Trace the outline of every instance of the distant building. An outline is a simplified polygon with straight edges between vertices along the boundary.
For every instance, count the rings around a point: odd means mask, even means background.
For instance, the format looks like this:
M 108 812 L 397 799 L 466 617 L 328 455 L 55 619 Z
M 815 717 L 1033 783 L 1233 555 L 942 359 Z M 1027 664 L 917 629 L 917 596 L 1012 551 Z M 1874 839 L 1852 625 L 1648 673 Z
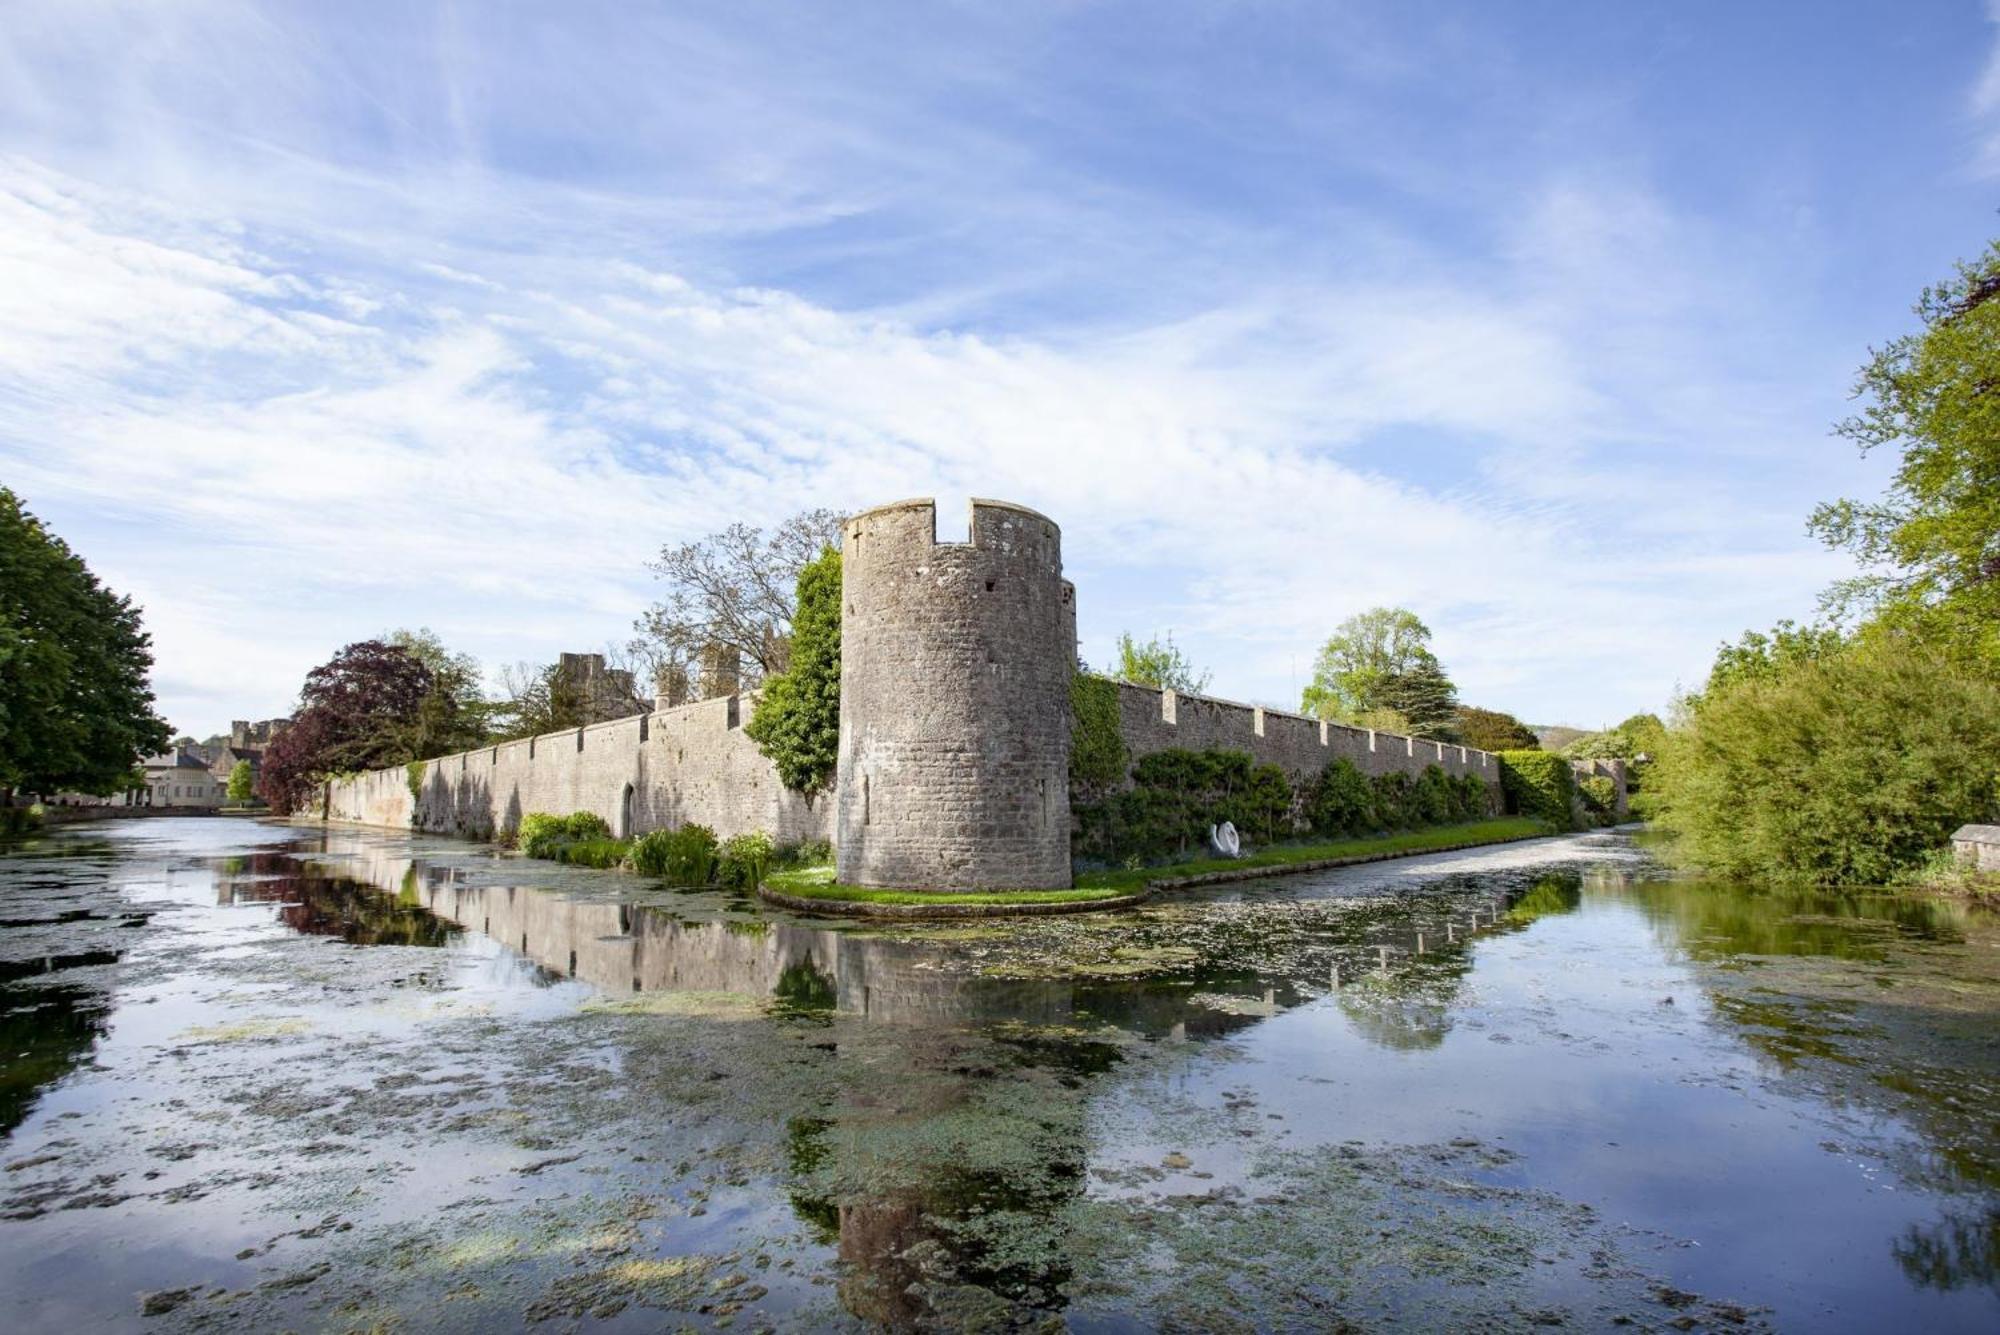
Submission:
M 189 750 L 176 750 L 146 758 L 142 763 L 146 784 L 145 793 L 137 804 L 158 807 L 219 807 L 226 801 L 226 779 L 218 780 L 201 758 Z
M 614 720 L 652 712 L 654 704 L 638 695 L 633 673 L 628 670 L 607 667 L 604 656 L 596 653 L 560 653 L 551 686 L 551 696 L 555 700 L 573 708 L 575 716 L 586 724 Z

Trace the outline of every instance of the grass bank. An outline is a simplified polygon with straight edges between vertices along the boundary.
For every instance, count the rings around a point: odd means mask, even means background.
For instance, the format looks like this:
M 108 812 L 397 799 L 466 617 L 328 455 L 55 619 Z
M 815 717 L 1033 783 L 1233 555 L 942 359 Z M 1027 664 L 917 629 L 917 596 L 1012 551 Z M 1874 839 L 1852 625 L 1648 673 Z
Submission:
M 1079 905 L 1139 895 L 1153 886 L 1168 887 L 1213 876 L 1235 879 L 1356 862 L 1512 841 L 1552 833 L 1546 823 L 1526 818 L 1506 818 L 1383 836 L 1273 845 L 1236 859 L 1203 859 L 1160 866 L 1089 871 L 1078 875 L 1074 889 L 932 892 L 867 888 L 837 883 L 831 865 L 772 872 L 764 882 L 766 888 L 788 897 L 815 902 L 924 907 L 960 906 L 990 908 L 1042 905 Z
M 1079 874 L 1077 886 L 1128 894 L 1150 885 L 1171 886 L 1179 882 L 1214 875 L 1227 875 L 1233 879 L 1254 873 L 1275 874 L 1350 861 L 1357 862 L 1513 841 L 1555 833 L 1547 823 L 1527 817 L 1508 817 L 1464 824 L 1431 827 L 1412 832 L 1335 840 L 1270 845 L 1237 859 L 1204 859 L 1136 869 L 1106 869 Z

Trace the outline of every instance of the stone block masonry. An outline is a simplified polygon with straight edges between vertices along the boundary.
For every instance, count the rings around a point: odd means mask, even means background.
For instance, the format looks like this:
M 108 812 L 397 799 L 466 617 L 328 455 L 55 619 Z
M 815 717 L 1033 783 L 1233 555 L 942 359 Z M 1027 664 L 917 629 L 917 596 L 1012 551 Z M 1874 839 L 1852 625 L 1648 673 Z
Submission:
M 1071 725 L 1069 689 L 1075 658 L 1075 590 L 1061 577 L 1060 530 L 1048 518 L 1023 507 L 984 499 L 971 502 L 969 542 L 938 542 L 934 502 L 924 498 L 871 509 L 847 521 L 843 536 L 842 676 L 836 831 L 839 880 L 861 886 L 953 890 L 1067 887 L 1070 883 L 1068 776 Z
M 698 821 L 722 836 L 761 830 L 778 840 L 833 839 L 841 882 L 863 886 L 937 890 L 1061 888 L 1071 885 L 1069 766 L 1076 625 L 1075 589 L 1062 575 L 1059 526 L 1025 506 L 973 500 L 967 542 L 938 541 L 934 502 L 923 498 L 870 509 L 848 520 L 843 533 L 842 664 L 838 765 L 834 791 L 811 805 L 782 786 L 773 767 L 744 732 L 755 698 L 735 694 L 425 762 L 416 796 L 402 767 L 328 782 L 319 805 L 328 819 L 480 837 L 513 831 L 528 812 L 594 811 L 621 837 Z M 1237 750 L 1282 768 L 1296 788 L 1343 755 L 1367 774 L 1418 773 L 1434 762 L 1453 775 L 1474 774 L 1499 793 L 1498 759 L 1470 748 L 1325 723 L 1296 714 L 1126 684 L 1119 691 L 1120 728 L 1130 760 L 1168 748 Z
M 425 762 L 419 796 L 412 799 L 407 771 L 400 767 L 329 781 L 323 790 L 323 813 L 328 819 L 486 838 L 515 830 L 526 813 L 593 811 L 621 838 L 693 822 L 711 826 L 720 837 L 761 830 L 781 842 L 832 837 L 832 803 L 824 797 L 811 806 L 780 783 L 770 763 L 741 729 L 755 701 L 749 697 L 728 696 L 629 718 L 518 740 Z
M 1498 802 L 1501 779 L 1497 757 L 1470 747 L 1320 721 L 1304 715 L 1119 682 L 1120 730 L 1129 762 L 1166 749 L 1243 751 L 1257 762 L 1279 765 L 1296 789 L 1316 777 L 1333 758 L 1346 757 L 1366 776 L 1403 772 L 1413 778 L 1434 763 L 1451 775 L 1473 774 L 1487 784 Z

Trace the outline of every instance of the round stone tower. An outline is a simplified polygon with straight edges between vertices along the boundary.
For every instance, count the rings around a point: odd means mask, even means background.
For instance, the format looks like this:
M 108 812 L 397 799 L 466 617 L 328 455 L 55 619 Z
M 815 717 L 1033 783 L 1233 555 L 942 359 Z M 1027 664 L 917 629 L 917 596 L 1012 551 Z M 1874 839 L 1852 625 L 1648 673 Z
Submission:
M 988 500 L 972 500 L 968 544 L 937 541 L 934 501 L 924 498 L 878 507 L 848 519 L 844 530 L 841 700 L 836 819 L 838 879 L 844 884 L 929 890 L 1069 887 L 1071 883 L 1068 789 L 1071 719 L 1070 686 L 1075 663 L 1074 590 L 1062 577 L 1058 525 L 1026 507 Z

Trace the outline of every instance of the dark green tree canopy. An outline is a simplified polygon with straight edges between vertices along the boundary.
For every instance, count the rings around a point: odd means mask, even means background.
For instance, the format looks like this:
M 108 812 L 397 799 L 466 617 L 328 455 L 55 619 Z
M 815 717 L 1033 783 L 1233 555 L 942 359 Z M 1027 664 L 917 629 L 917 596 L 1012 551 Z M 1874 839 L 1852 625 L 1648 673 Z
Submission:
M 830 544 L 798 573 L 788 666 L 783 672 L 766 677 L 754 714 L 745 730 L 775 766 L 784 785 L 812 799 L 832 784 L 838 760 L 841 650 L 841 555 Z
M 1379 706 L 1390 710 L 1403 718 L 1411 735 L 1446 741 L 1457 741 L 1458 703 L 1454 686 L 1434 658 L 1419 663 L 1409 671 L 1392 674 L 1382 679 L 1378 686 Z
M 1459 738 L 1465 745 L 1490 752 L 1538 749 L 1539 741 L 1535 732 L 1513 715 L 1503 712 L 1462 705 L 1457 710 L 1456 726 Z
M 15 493 L 0 487 L 0 791 L 112 793 L 134 784 L 138 760 L 167 746 L 171 730 L 156 714 L 149 676 L 153 657 L 137 606 L 102 586 L 83 561 L 22 506 Z

